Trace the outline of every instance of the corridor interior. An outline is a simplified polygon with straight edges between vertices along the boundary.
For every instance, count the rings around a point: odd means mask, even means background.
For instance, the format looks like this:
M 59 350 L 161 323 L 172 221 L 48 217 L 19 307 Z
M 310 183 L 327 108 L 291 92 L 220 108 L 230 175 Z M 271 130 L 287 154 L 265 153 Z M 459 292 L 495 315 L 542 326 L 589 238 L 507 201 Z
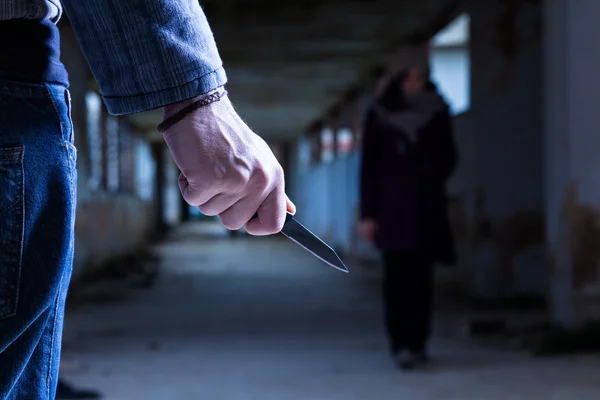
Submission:
M 493 349 L 448 332 L 442 326 L 455 317 L 444 315 L 437 316 L 438 333 L 432 344 L 433 365 L 423 370 L 405 374 L 397 370 L 388 356 L 381 325 L 379 296 L 380 276 L 377 267 L 350 265 L 351 274 L 344 274 L 326 266 L 283 237 L 256 238 L 243 235 L 231 238 L 219 225 L 196 221 L 178 226 L 151 249 L 160 257 L 160 270 L 155 285 L 148 289 L 132 289 L 116 301 L 95 301 L 68 311 L 65 323 L 64 359 L 76 361 L 81 367 L 65 372 L 66 377 L 86 386 L 101 389 L 109 400 L 199 399 L 220 400 L 302 400 L 406 399 L 417 400 L 598 399 L 600 363 L 595 357 L 572 357 L 552 359 L 536 359 L 524 353 Z

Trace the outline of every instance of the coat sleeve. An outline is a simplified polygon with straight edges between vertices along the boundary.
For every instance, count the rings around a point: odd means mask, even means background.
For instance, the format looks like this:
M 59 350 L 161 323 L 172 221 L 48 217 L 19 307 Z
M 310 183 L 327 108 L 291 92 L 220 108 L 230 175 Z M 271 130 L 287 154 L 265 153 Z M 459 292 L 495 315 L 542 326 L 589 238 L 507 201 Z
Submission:
M 453 121 L 450 113 L 444 113 L 438 117 L 435 126 L 435 132 L 429 139 L 422 150 L 425 154 L 426 159 L 425 163 L 431 168 L 431 173 L 438 179 L 445 181 L 453 174 L 458 162 L 458 152 L 454 136 Z
M 366 116 L 363 132 L 361 155 L 360 182 L 360 219 L 367 219 L 376 217 L 377 204 L 377 200 L 376 196 L 378 192 L 377 188 L 379 184 L 379 174 L 377 161 L 380 153 L 379 148 L 380 144 L 379 130 L 376 123 L 373 111 L 369 110 Z
M 63 0 L 64 7 L 92 71 L 99 85 L 109 112 L 116 115 L 133 113 L 147 110 L 188 99 L 208 92 L 226 84 L 227 79 L 212 31 L 198 0 Z
M 440 167 L 440 173 L 443 179 L 445 180 L 451 177 L 455 170 L 458 163 L 458 151 L 454 135 L 453 119 L 449 113 L 444 116 L 442 126 L 441 145 L 442 153 L 440 159 L 441 162 Z

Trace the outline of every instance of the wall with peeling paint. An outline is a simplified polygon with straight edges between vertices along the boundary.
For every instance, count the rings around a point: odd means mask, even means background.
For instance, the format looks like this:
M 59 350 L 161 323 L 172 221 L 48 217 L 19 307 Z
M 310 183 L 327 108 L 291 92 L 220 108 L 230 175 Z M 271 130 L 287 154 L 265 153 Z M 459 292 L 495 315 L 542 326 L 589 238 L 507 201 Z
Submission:
M 155 217 L 157 212 L 155 208 L 153 180 L 147 181 L 136 181 L 137 185 L 143 184 L 144 188 L 137 187 L 134 193 L 110 193 L 90 188 L 90 156 L 87 132 L 87 112 L 85 98 L 91 84 L 91 73 L 73 32 L 67 23 L 61 22 L 62 59 L 68 70 L 71 84 L 70 89 L 73 105 L 72 117 L 75 131 L 75 143 L 78 150 L 77 170 L 78 174 L 78 197 L 75 246 L 75 256 L 73 270 L 74 277 L 88 270 L 102 265 L 104 261 L 116 255 L 136 250 L 156 230 Z M 136 154 L 136 160 L 146 162 L 137 163 L 135 168 L 137 178 L 143 169 L 150 169 L 148 173 L 153 174 L 151 155 L 144 157 Z M 136 143 L 145 140 L 136 136 Z M 143 195 L 143 191 L 150 195 Z M 171 180 L 176 183 L 176 178 Z
M 545 112 L 547 187 L 547 239 L 549 254 L 549 263 L 552 267 L 552 302 L 555 319 L 567 325 L 577 325 L 589 319 L 600 317 L 600 277 L 598 269 L 600 258 L 600 137 L 597 130 L 600 125 L 600 81 L 597 77 L 600 70 L 600 28 L 596 20 L 600 10 L 600 2 L 593 0 L 555 0 L 545 3 L 544 16 L 547 34 L 545 49 Z
M 470 270 L 472 293 L 478 297 L 494 299 L 523 295 L 546 296 L 548 271 L 545 265 L 541 91 L 541 44 L 535 27 L 539 26 L 540 10 L 538 6 L 526 4 L 514 11 L 503 4 L 494 6 L 487 4 L 471 7 L 471 109 L 456 119 L 456 131 L 461 157 L 461 164 L 449 187 L 452 194 L 451 215 L 459 242 L 461 261 Z

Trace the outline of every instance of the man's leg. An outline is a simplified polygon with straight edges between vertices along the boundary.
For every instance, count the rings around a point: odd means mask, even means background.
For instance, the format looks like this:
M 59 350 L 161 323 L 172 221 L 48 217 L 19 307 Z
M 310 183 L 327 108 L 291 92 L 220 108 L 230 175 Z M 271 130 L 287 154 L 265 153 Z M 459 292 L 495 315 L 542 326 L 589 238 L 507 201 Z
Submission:
M 71 273 L 74 244 L 74 227 L 76 192 L 75 149 L 72 144 L 73 134 L 70 116 L 68 92 L 63 86 L 29 84 L 0 81 L 0 205 L 0 399 L 54 399 L 57 383 L 65 300 Z

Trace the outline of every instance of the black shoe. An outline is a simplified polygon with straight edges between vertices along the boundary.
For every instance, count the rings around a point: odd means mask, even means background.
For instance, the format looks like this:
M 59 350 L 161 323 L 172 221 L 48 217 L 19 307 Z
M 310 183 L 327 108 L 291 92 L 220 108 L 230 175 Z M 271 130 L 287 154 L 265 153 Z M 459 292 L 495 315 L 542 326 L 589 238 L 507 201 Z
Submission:
M 415 368 L 416 362 L 415 355 L 407 350 L 401 350 L 393 355 L 395 363 L 396 363 L 397 367 L 403 370 L 411 370 Z
M 422 364 L 427 364 L 431 361 L 431 357 L 425 352 L 413 352 L 413 357 L 416 362 Z
M 74 400 L 97 399 L 101 399 L 102 397 L 101 393 L 91 390 L 86 390 L 76 389 L 69 384 L 59 378 L 57 385 L 56 400 Z

